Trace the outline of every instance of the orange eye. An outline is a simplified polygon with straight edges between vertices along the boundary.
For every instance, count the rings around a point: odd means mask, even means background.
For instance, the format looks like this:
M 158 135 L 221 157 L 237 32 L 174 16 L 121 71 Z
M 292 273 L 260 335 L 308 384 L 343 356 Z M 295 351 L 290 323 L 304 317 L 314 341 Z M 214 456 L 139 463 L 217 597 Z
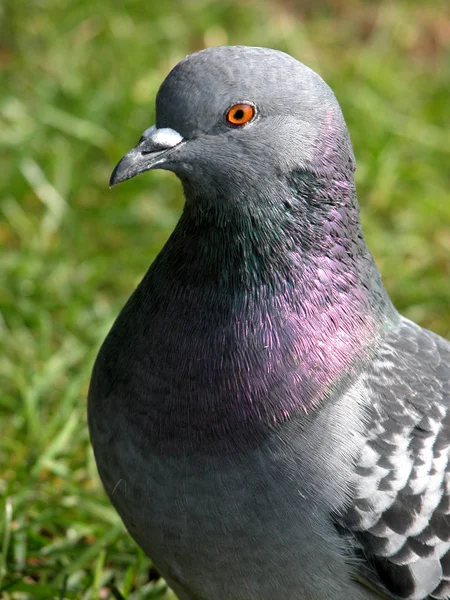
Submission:
M 229 108 L 226 114 L 226 119 L 229 124 L 236 126 L 242 126 L 244 125 L 253 119 L 256 113 L 256 109 L 253 105 L 245 103 L 238 103 Z

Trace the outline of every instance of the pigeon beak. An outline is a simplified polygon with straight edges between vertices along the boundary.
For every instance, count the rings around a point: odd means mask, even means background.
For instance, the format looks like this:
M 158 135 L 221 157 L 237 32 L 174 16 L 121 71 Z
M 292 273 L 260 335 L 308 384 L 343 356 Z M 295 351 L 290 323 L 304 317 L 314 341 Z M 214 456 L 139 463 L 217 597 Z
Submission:
M 156 168 L 166 162 L 168 152 L 183 142 L 184 138 L 175 130 L 168 128 L 159 128 L 152 126 L 145 131 L 137 146 L 127 153 L 119 162 L 116 166 L 111 176 L 109 183 L 110 187 L 129 179 L 141 173 L 151 169 Z

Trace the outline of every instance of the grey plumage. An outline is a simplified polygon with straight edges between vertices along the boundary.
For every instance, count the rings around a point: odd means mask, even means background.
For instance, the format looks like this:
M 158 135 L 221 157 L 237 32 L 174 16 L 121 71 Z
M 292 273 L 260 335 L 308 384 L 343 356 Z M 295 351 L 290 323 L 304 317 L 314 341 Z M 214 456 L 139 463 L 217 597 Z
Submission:
M 261 48 L 222 47 L 193 54 L 174 68 L 157 93 L 157 124 L 145 132 L 137 147 L 123 158 L 112 175 L 112 185 L 155 167 L 174 171 L 182 182 L 187 202 L 176 229 L 119 316 L 102 347 L 93 372 L 89 396 L 89 425 L 98 468 L 106 490 L 134 539 L 151 557 L 182 600 L 298 600 L 441 599 L 450 598 L 450 480 L 446 470 L 450 444 L 450 343 L 402 318 L 393 308 L 362 235 L 353 178 L 355 164 L 347 129 L 337 102 L 328 86 L 312 71 L 285 54 Z M 254 107 L 255 116 L 242 128 L 226 121 L 227 109 L 241 102 Z
M 371 401 L 367 409 L 367 423 L 366 442 L 359 454 L 356 467 L 357 479 L 352 504 L 343 520 L 345 527 L 355 535 L 356 545 L 379 575 L 371 574 L 376 582 L 381 582 L 401 598 L 417 599 L 430 598 L 444 599 L 450 597 L 450 476 L 448 462 L 450 443 L 450 416 L 448 409 L 450 394 L 450 348 L 447 342 L 403 319 L 398 328 L 388 332 L 366 376 Z

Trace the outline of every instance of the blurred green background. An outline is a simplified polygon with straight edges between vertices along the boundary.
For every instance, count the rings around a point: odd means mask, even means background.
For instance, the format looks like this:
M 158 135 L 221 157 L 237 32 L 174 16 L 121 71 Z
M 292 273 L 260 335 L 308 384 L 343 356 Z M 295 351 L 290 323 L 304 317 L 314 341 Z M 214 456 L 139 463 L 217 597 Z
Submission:
M 89 447 L 85 413 L 87 385 L 94 357 L 115 316 L 161 247 L 176 222 L 183 203 L 180 185 L 172 174 L 155 172 L 108 191 L 108 177 L 116 162 L 154 121 L 154 99 L 158 86 L 171 67 L 188 53 L 210 45 L 231 44 L 265 45 L 287 51 L 319 72 L 334 89 L 349 126 L 358 163 L 357 182 L 366 237 L 396 306 L 408 317 L 450 338 L 450 204 L 448 196 L 448 152 L 449 15 L 443 2 L 277 1 L 269 2 L 187 0 L 170 2 L 59 0 L 4 0 L 0 5 L 0 309 L 0 473 L 1 521 L 0 596 L 5 599 L 68 598 L 169 598 L 170 594 L 161 578 L 127 535 L 101 489 Z

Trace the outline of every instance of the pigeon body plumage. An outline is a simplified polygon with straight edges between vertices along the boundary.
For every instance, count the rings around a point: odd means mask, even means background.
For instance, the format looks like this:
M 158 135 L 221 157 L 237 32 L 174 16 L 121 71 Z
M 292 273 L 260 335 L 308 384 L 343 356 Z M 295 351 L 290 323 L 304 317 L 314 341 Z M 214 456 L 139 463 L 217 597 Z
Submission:
M 354 183 L 355 162 L 347 128 L 334 94 L 318 75 L 285 53 L 261 48 L 219 47 L 193 54 L 177 65 L 163 82 L 156 99 L 156 125 L 145 132 L 137 147 L 122 158 L 111 178 L 112 185 L 154 167 L 174 171 L 182 182 L 186 199 L 184 210 L 175 230 L 122 311 L 99 352 L 89 391 L 89 426 L 97 464 L 105 489 L 133 538 L 153 560 L 181 600 L 366 600 L 379 598 L 417 600 L 450 598 L 450 362 L 450 343 L 400 316 L 392 305 L 363 238 Z

